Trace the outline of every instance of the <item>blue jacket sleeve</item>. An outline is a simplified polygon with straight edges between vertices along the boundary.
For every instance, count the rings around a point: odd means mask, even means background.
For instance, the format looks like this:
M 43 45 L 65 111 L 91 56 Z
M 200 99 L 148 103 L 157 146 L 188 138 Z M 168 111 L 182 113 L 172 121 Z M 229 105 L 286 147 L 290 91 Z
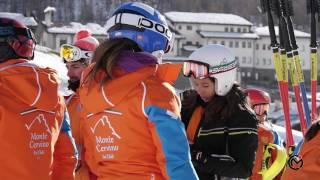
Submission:
M 191 160 L 189 147 L 186 135 L 183 124 L 178 116 L 172 112 L 168 110 L 155 106 L 149 106 L 145 108 L 146 114 L 150 122 L 150 127 L 152 134 L 154 140 L 158 150 L 157 159 L 161 167 L 160 167 L 165 176 L 170 179 L 179 180 L 197 180 L 198 178 L 195 170 L 192 164 Z

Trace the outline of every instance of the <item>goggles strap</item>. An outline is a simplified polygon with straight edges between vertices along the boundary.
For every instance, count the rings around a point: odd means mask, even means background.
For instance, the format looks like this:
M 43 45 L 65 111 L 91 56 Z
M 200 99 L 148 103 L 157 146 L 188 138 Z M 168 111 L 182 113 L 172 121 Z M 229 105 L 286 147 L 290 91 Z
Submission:
M 138 28 L 146 28 L 162 35 L 166 37 L 168 40 L 169 42 L 172 38 L 172 34 L 171 32 L 166 25 L 160 24 L 152 20 L 148 19 L 143 16 L 135 14 L 127 13 L 118 13 L 110 18 L 107 22 L 105 27 L 109 30 L 111 28 L 117 24 L 122 24 L 127 25 L 134 26 Z

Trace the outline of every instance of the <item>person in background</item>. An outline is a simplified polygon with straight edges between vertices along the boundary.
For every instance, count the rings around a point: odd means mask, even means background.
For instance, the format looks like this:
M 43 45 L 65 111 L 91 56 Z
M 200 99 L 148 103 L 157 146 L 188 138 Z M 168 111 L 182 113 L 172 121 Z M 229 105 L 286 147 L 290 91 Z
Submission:
M 57 73 L 53 70 L 48 68 L 41 68 L 36 65 L 28 61 L 33 59 L 36 43 L 34 36 L 31 30 L 22 23 L 14 19 L 0 17 L 0 123 L 0 179 L 49 180 L 70 180 L 74 179 L 74 173 L 77 161 L 77 153 L 71 133 L 68 116 L 63 97 L 58 92 L 59 81 Z
M 263 176 L 266 176 L 267 173 L 272 174 L 273 178 L 277 176 L 285 166 L 285 162 L 279 163 L 279 157 L 281 153 L 276 151 L 284 150 L 282 145 L 282 141 L 277 132 L 273 131 L 271 124 L 267 120 L 268 115 L 270 107 L 271 99 L 269 93 L 266 92 L 259 89 L 251 88 L 243 90 L 247 95 L 249 103 L 251 107 L 254 111 L 258 120 L 258 148 L 256 153 L 256 157 L 255 164 L 253 169 L 252 176 L 249 178 L 253 180 L 258 180 L 263 179 Z M 283 167 L 277 167 L 277 171 L 270 171 L 270 167 L 272 166 L 277 159 L 277 164 L 282 164 L 280 165 Z M 274 147 L 270 144 L 274 144 L 279 145 Z M 280 179 L 281 176 L 279 176 L 275 179 Z
M 74 35 L 74 44 L 63 44 L 60 49 L 60 55 L 66 65 L 68 72 L 67 74 L 69 78 L 68 84 L 68 88 L 74 92 L 68 97 L 66 97 L 66 101 L 67 107 L 70 117 L 71 127 L 76 144 L 79 154 L 79 161 L 77 166 L 75 180 L 83 180 L 94 179 L 95 176 L 91 173 L 84 159 L 83 146 L 83 139 L 80 126 L 80 119 L 81 107 L 77 91 L 79 87 L 81 75 L 83 70 L 90 64 L 93 54 L 95 50 L 99 44 L 98 40 L 92 36 L 90 31 L 86 30 L 80 30 Z
M 192 151 L 192 160 L 196 170 L 201 180 L 226 179 L 244 179 L 251 176 L 258 141 L 257 132 L 257 120 L 247 101 L 244 93 L 235 82 L 236 78 L 236 69 L 237 63 L 235 57 L 229 49 L 221 45 L 212 44 L 204 46 L 194 51 L 184 63 L 183 70 L 183 74 L 190 79 L 193 89 L 184 92 L 182 104 L 182 119 L 187 129 L 187 135 Z
M 285 170 L 283 174 L 281 179 L 284 180 L 293 180 L 310 179 L 314 179 L 314 178 L 319 176 L 320 172 L 320 132 L 319 134 L 320 128 L 320 120 L 317 120 L 313 122 L 311 126 L 308 130 L 304 137 L 304 141 L 301 147 L 299 154 L 295 156 L 291 156 L 288 161 L 288 165 Z
M 93 58 L 93 65 L 84 71 L 79 91 L 80 101 L 83 107 L 83 119 L 84 143 L 89 167 L 97 175 L 99 180 L 148 180 L 152 179 L 161 180 L 169 179 L 180 180 L 194 180 L 198 179 L 191 162 L 189 148 L 183 125 L 180 119 L 180 102 L 171 84 L 177 77 L 181 69 L 181 65 L 165 64 L 159 64 L 162 55 L 170 50 L 172 35 L 163 16 L 156 10 L 146 4 L 134 2 L 129 2 L 119 6 L 106 23 L 108 39 L 97 48 Z

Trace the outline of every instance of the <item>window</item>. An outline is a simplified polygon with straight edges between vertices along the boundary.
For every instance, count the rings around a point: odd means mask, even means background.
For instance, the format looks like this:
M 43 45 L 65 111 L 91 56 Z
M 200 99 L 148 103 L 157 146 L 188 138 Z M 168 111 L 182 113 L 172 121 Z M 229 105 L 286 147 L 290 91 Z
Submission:
M 234 28 L 232 26 L 230 29 L 230 32 L 234 32 Z
M 187 25 L 187 30 L 192 30 L 192 26 L 191 25 Z
M 186 45 L 192 45 L 192 42 L 190 41 L 186 41 Z
M 250 42 L 248 42 L 248 48 L 252 48 L 252 43 Z
M 217 44 L 217 41 L 216 40 L 212 40 L 212 44 Z
M 221 41 L 221 45 L 225 45 L 225 41 Z
M 247 73 L 243 72 L 241 73 L 242 77 L 245 77 L 245 74 Z
M 243 33 L 246 33 L 247 32 L 247 28 L 243 28 Z
M 242 57 L 242 64 L 246 64 L 246 57 Z
M 181 30 L 182 28 L 181 24 L 180 26 L 179 24 L 178 29 Z
M 262 50 L 266 50 L 266 44 L 263 44 L 262 49 Z
M 241 28 L 239 26 L 237 29 L 237 32 L 241 33 L 239 32 L 241 32 Z
M 242 48 L 246 48 L 246 42 L 244 40 L 242 43 Z
M 255 80 L 258 80 L 259 78 L 259 74 L 257 73 L 255 73 Z
M 259 50 L 259 44 L 256 44 L 256 50 Z
M 59 44 L 60 44 L 59 47 L 64 44 L 67 44 L 67 40 L 65 39 L 60 39 Z
M 271 50 L 271 46 L 269 44 L 268 46 L 268 50 Z
M 228 27 L 225 27 L 225 32 L 228 32 L 229 31 Z
M 256 62 L 256 63 L 254 64 L 259 65 L 259 57 L 258 59 L 257 57 Z
M 266 60 L 267 59 L 263 58 L 263 65 L 266 65 Z
M 232 48 L 233 48 L 233 41 L 230 41 L 229 43 L 229 47 Z
M 247 72 L 247 77 L 251 77 L 251 72 Z
M 239 46 L 239 42 L 237 41 L 235 41 L 235 48 L 238 48 Z

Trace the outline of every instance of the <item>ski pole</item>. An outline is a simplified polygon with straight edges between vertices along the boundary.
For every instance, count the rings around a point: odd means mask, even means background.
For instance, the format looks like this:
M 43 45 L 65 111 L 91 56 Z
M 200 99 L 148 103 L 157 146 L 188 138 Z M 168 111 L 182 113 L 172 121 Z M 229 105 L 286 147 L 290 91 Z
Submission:
M 286 124 L 286 128 L 289 128 L 291 129 L 289 111 L 288 89 L 288 74 L 287 65 L 285 59 L 283 61 L 283 54 L 281 59 L 279 52 L 279 44 L 277 43 L 274 25 L 274 23 L 271 11 L 271 0 L 261 0 L 260 2 L 262 9 L 262 13 L 267 13 L 268 21 L 268 25 L 270 36 L 271 43 L 271 47 L 273 52 L 273 59 L 279 88 L 281 101 L 282 101 L 283 110 Z M 292 146 L 293 142 L 292 132 L 287 130 L 286 131 L 287 147 Z M 287 122 L 289 122 L 289 127 L 288 127 Z
M 288 62 L 292 62 L 292 59 L 293 55 L 291 50 L 290 52 L 290 48 L 289 39 L 286 27 L 287 27 L 285 17 L 284 18 L 283 13 L 281 10 L 281 3 L 277 0 L 273 0 L 272 4 L 271 5 L 272 9 L 278 17 L 279 21 L 279 28 L 280 50 L 280 59 L 282 66 L 283 76 L 283 94 L 284 98 L 283 100 L 285 103 L 285 107 L 284 111 L 286 134 L 287 146 L 287 150 L 290 152 L 294 144 L 291 125 L 290 118 L 290 114 L 288 94 L 289 90 L 288 83 Z M 288 57 L 288 61 L 287 60 Z
M 300 61 L 300 58 L 297 45 L 292 22 L 291 16 L 293 16 L 292 0 L 282 0 L 282 10 L 287 22 L 287 33 L 289 34 L 290 40 L 290 49 L 292 50 L 293 56 L 293 61 L 288 61 L 289 68 L 290 70 L 291 80 L 293 87 L 295 95 L 297 107 L 299 115 L 300 124 L 303 134 L 305 134 L 307 130 L 307 122 L 310 122 L 310 112 L 307 99 L 305 86 L 303 74 Z M 303 98 L 304 112 L 303 109 L 300 94 L 300 90 Z M 299 87 L 300 84 L 300 89 Z
M 310 26 L 311 30 L 310 45 L 310 52 L 311 68 L 311 115 L 313 120 L 315 120 L 317 115 L 316 108 L 317 108 L 316 101 L 317 81 L 317 51 L 316 32 L 316 16 L 315 18 L 316 13 L 319 13 L 319 2 L 316 0 L 307 0 L 307 11 L 310 15 Z

